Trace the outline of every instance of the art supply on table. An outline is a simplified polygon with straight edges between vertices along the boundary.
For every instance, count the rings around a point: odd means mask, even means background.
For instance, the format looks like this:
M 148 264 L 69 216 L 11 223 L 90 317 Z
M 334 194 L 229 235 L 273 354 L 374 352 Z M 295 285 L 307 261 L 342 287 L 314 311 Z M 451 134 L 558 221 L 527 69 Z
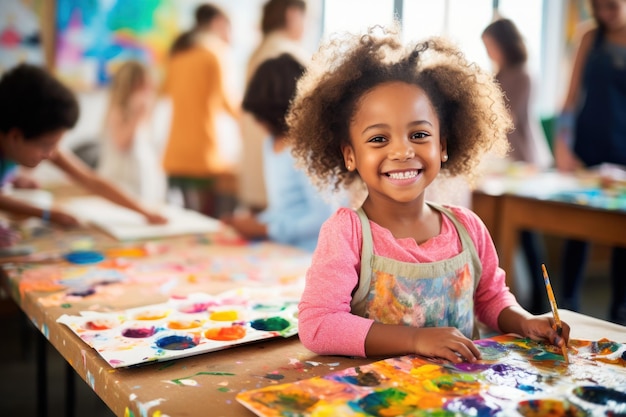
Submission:
M 547 293 L 553 316 L 555 323 L 556 329 L 559 336 L 561 336 L 562 332 L 562 324 L 558 313 L 558 309 L 556 301 L 550 282 L 548 274 L 546 268 L 544 264 L 542 264 L 542 269 L 544 278 L 544 282 L 546 287 Z M 567 350 L 567 346 L 564 345 L 562 348 L 562 353 L 566 364 L 569 364 L 569 359 Z
M 94 251 L 75 251 L 67 253 L 63 257 L 69 262 L 77 264 L 91 264 L 100 262 L 105 259 L 104 255 L 100 252 Z
M 281 291 L 289 287 L 242 288 L 215 295 L 203 293 L 194 293 L 184 297 L 174 297 L 165 303 L 142 306 L 115 312 L 82 311 L 80 316 L 63 315 L 57 321 L 66 325 L 87 344 L 94 349 L 114 368 L 168 360 L 225 349 L 234 346 L 270 338 L 291 336 L 297 334 L 297 298 L 287 296 Z

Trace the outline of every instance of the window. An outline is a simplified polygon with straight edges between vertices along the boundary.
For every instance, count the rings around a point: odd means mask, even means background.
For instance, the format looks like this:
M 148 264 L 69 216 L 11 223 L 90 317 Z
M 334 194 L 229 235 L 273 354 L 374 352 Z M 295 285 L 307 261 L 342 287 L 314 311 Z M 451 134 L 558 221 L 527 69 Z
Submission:
M 335 32 L 347 31 L 354 32 L 362 31 L 375 24 L 388 25 L 393 22 L 393 0 L 328 0 L 324 2 L 324 17 L 323 24 L 325 37 Z
M 405 42 L 417 41 L 433 35 L 448 36 L 462 49 L 468 59 L 491 71 L 492 66 L 481 39 L 482 30 L 494 19 L 494 3 L 498 6 L 497 15 L 511 19 L 516 23 L 525 40 L 529 55 L 528 67 L 531 74 L 535 79 L 536 107 L 541 115 L 551 115 L 559 108 L 565 81 L 561 74 L 563 46 L 563 7 L 560 2 L 550 2 L 542 0 L 436 0 L 317 0 L 322 2 L 324 35 L 337 31 L 360 31 L 373 24 L 388 24 L 393 20 L 394 6 L 399 3 L 399 18 L 402 24 L 403 38 Z

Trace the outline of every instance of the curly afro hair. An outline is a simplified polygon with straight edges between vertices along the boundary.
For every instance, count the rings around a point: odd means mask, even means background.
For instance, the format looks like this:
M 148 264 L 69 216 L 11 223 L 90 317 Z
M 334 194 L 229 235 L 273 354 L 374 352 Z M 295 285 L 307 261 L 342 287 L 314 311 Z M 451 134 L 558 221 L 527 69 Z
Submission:
M 79 105 L 74 93 L 45 69 L 31 64 L 22 63 L 4 73 L 0 79 L 0 131 L 5 133 L 14 128 L 20 129 L 26 140 L 35 140 L 42 135 L 60 129 L 70 129 L 74 127 L 79 117 Z
M 442 174 L 451 176 L 463 175 L 472 181 L 483 154 L 492 151 L 497 155 L 504 155 L 508 149 L 507 133 L 511 130 L 512 124 L 501 90 L 490 74 L 468 61 L 457 47 L 443 38 L 434 37 L 406 46 L 402 44 L 397 25 L 390 28 L 374 26 L 364 34 L 338 34 L 321 46 L 298 84 L 298 90 L 287 118 L 293 153 L 320 187 L 330 185 L 347 187 L 359 178 L 358 173 L 348 171 L 344 165 L 342 146 L 350 143 L 349 126 L 363 95 L 373 88 L 383 83 L 397 81 L 417 85 L 427 94 L 440 120 L 441 137 L 447 141 L 448 161 L 442 166 Z

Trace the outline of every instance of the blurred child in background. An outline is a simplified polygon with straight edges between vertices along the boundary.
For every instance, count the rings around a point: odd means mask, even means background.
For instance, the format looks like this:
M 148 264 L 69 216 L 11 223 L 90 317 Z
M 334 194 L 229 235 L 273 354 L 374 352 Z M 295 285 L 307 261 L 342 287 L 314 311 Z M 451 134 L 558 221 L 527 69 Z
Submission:
M 155 89 L 147 69 L 142 63 L 135 61 L 127 61 L 122 64 L 113 75 L 110 88 L 109 103 L 105 119 L 103 137 L 97 172 L 109 180 L 114 182 L 134 197 L 151 204 L 164 204 L 166 195 L 166 183 L 165 174 L 160 163 L 160 156 L 151 122 L 152 111 L 155 103 Z
M 304 71 L 304 67 L 290 54 L 283 54 L 278 57 L 267 60 L 261 64 L 252 77 L 243 99 L 243 109 L 251 113 L 266 130 L 268 136 L 263 143 L 264 178 L 268 197 L 268 208 L 257 216 L 250 214 L 226 217 L 222 220 L 232 226 L 245 237 L 255 239 L 269 239 L 282 243 L 296 246 L 309 251 L 315 250 L 321 224 L 336 210 L 328 197 L 328 202 L 320 193 L 303 170 L 297 168 L 288 141 L 288 131 L 285 119 L 292 98 L 295 94 L 297 81 Z
M 65 132 L 75 126 L 79 115 L 79 106 L 73 93 L 44 69 L 33 65 L 21 64 L 3 74 L 0 80 L 0 186 L 11 180 L 18 166 L 33 168 L 47 159 L 71 178 L 86 189 L 113 202 L 142 214 L 149 223 L 161 224 L 167 222 L 166 218 L 142 205 L 113 184 L 99 176 L 72 154 L 56 148 Z M 78 224 L 78 220 L 69 214 L 57 209 L 43 209 L 0 193 L 0 210 L 17 214 L 39 217 L 62 225 L 71 226 Z

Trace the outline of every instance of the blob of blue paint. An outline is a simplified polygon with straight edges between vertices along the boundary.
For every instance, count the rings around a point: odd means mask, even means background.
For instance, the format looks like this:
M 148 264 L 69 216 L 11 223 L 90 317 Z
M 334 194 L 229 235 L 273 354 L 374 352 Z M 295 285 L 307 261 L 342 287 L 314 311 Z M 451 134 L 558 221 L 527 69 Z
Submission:
M 574 395 L 585 401 L 600 405 L 608 406 L 612 411 L 626 414 L 626 392 L 619 391 L 609 388 L 601 386 L 578 386 L 573 391 Z
M 69 262 L 77 264 L 91 264 L 100 262 L 104 260 L 105 258 L 103 254 L 99 252 L 95 251 L 73 251 L 75 252 L 70 252 L 64 255 L 64 258 Z
M 184 350 L 192 348 L 198 345 L 191 337 L 185 336 L 173 335 L 171 336 L 164 337 L 156 341 L 156 344 L 159 348 L 167 350 Z

